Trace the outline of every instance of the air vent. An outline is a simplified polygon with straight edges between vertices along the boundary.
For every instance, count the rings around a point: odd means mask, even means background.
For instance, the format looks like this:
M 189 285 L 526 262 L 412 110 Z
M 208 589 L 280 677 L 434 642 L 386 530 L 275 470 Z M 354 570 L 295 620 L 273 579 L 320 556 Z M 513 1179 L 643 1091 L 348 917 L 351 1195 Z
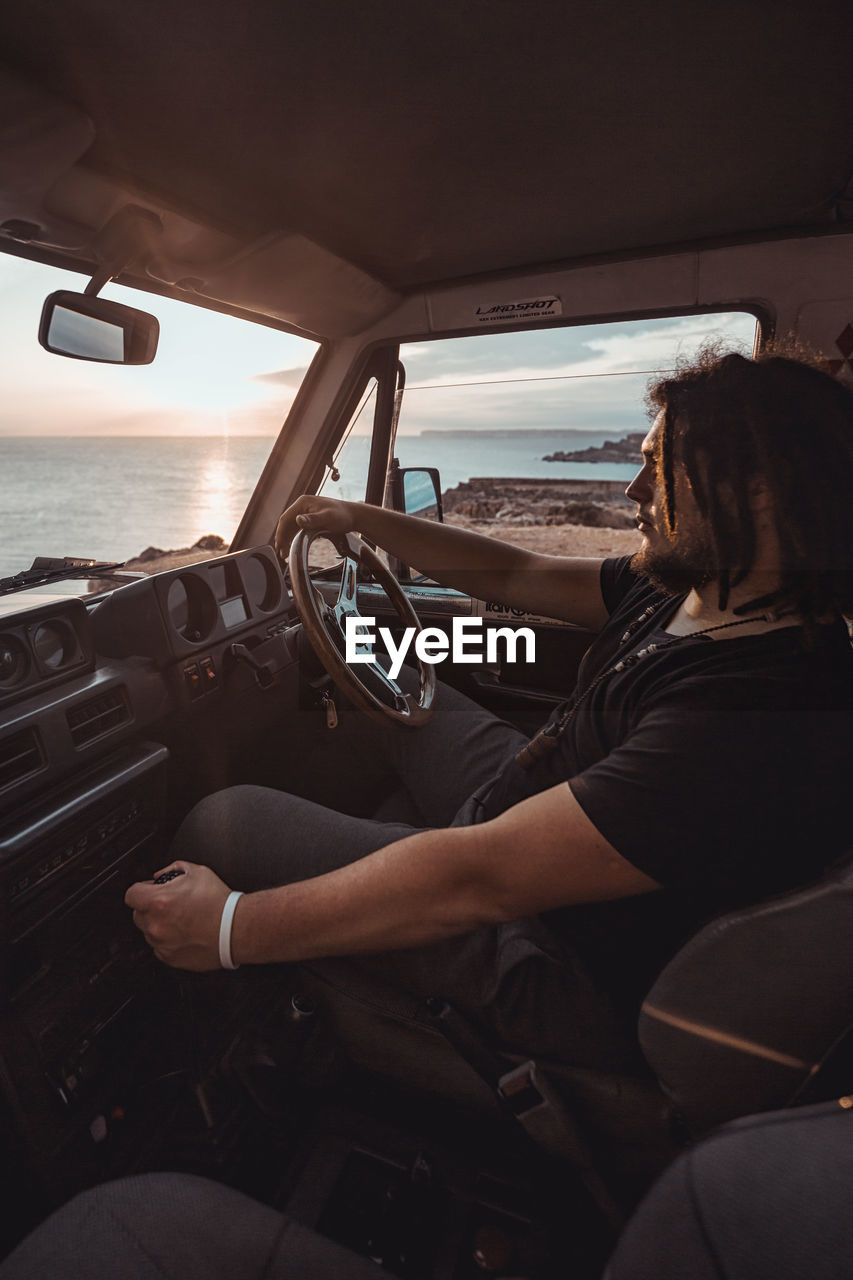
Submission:
M 130 719 L 129 709 L 123 691 L 118 688 L 114 688 L 97 697 L 75 707 L 67 713 L 67 721 L 75 748 L 79 748 L 103 736 Z
M 0 741 L 0 791 L 38 772 L 43 766 L 43 759 L 38 740 L 34 730 L 25 730 Z

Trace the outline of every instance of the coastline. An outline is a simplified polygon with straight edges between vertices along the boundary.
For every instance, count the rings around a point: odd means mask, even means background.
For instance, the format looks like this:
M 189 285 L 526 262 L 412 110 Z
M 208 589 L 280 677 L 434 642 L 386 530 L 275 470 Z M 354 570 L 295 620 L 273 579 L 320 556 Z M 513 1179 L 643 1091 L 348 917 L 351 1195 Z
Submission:
M 535 479 L 473 477 L 442 494 L 445 521 L 544 554 L 604 557 L 631 554 L 639 549 L 641 541 L 635 520 L 635 504 L 626 498 L 624 482 L 607 480 Z
M 442 496 L 446 523 L 465 528 L 544 554 L 591 556 L 614 556 L 629 554 L 640 548 L 640 537 L 634 521 L 634 504 L 625 499 L 623 481 L 474 477 L 448 490 Z M 207 534 L 190 547 L 168 550 L 150 546 L 126 563 L 127 570 L 152 574 L 224 555 L 229 548 L 220 536 Z

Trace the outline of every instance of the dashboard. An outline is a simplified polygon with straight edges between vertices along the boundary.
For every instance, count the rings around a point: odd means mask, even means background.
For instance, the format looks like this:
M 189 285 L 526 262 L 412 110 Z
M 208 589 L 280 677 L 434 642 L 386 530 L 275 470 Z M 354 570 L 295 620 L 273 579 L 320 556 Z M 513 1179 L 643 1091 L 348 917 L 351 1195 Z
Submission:
M 131 881 L 149 877 L 165 856 L 174 827 L 200 793 L 229 782 L 227 762 L 265 719 L 279 727 L 298 708 L 299 692 L 298 620 L 272 548 L 263 546 L 144 578 L 87 600 L 55 599 L 0 617 L 0 1130 L 10 1152 L 17 1146 L 49 1196 L 61 1198 L 81 1185 L 81 1170 L 90 1166 L 92 1180 L 123 1171 L 110 1117 L 124 1110 L 139 1070 L 139 1012 L 155 990 L 160 1009 L 175 1001 L 175 984 L 153 960 L 122 902 Z
M 0 619 L 0 820 L 127 742 L 169 727 L 170 720 L 185 718 L 195 704 L 245 693 L 261 669 L 271 683 L 296 662 L 294 609 L 272 549 L 260 547 L 141 579 L 85 604 L 79 600 L 56 601 Z

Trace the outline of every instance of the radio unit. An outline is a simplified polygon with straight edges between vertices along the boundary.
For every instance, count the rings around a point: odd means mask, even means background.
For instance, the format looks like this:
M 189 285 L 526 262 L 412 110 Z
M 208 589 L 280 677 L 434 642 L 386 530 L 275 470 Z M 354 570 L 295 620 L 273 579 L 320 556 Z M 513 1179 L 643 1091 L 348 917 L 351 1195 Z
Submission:
M 156 964 L 122 900 L 131 881 L 150 876 L 163 852 L 162 816 L 166 791 L 167 748 L 157 744 L 141 744 L 122 751 L 71 790 L 53 796 L 51 806 L 31 810 L 0 831 L 0 943 L 2 1008 L 0 1019 L 0 1091 L 30 1165 L 49 1194 L 62 1198 L 86 1165 L 94 1181 L 122 1163 L 114 1143 L 106 1141 L 119 1100 L 131 1095 L 130 1081 L 141 1069 L 140 1053 L 130 1029 L 138 1018 L 135 1011 L 157 988 Z
M 37 810 L 0 834 L 0 909 L 2 913 L 2 944 L 7 953 L 52 916 L 66 914 L 78 899 L 94 890 L 121 861 L 152 836 L 158 827 L 165 794 L 165 765 L 169 754 L 164 746 L 144 744 L 123 753 L 79 787 L 54 801 L 49 810 Z

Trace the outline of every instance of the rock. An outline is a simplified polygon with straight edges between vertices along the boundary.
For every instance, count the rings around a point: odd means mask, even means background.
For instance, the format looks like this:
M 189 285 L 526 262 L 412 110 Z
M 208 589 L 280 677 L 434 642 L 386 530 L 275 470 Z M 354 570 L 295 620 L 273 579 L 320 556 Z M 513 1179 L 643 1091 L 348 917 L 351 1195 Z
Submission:
M 608 462 L 621 464 L 640 465 L 642 461 L 641 448 L 644 437 L 643 432 L 634 432 L 617 441 L 607 441 L 601 446 L 572 451 L 557 451 L 544 457 L 543 461 L 554 462 Z
M 491 523 L 516 526 L 547 526 L 575 524 L 601 528 L 627 529 L 635 526 L 635 505 L 624 497 L 624 482 L 556 479 L 552 480 L 497 478 L 472 478 L 443 494 L 443 506 L 447 515 L 477 523 Z
M 171 569 L 180 568 L 209 559 L 227 552 L 229 546 L 219 535 L 204 535 L 191 547 L 166 550 L 150 546 L 137 556 L 126 561 L 125 567 L 128 572 L 142 571 L 148 575 Z

